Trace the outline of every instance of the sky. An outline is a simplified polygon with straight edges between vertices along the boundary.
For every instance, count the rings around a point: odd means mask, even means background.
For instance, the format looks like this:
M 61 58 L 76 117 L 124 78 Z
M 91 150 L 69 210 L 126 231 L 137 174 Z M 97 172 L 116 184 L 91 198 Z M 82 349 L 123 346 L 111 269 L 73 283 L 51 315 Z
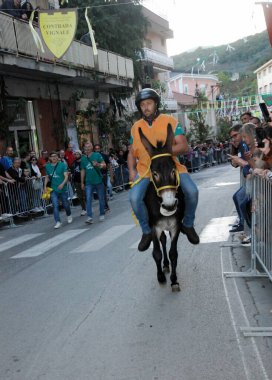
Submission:
M 225 44 L 230 44 L 240 39 L 266 30 L 266 26 L 262 6 L 255 3 L 261 0 L 229 0 L 225 1 L 221 0 L 144 0 L 144 3 L 155 10 L 159 13 L 167 15 L 170 28 L 174 33 L 174 38 L 167 41 L 168 56 L 174 55 L 202 46 L 215 46 Z

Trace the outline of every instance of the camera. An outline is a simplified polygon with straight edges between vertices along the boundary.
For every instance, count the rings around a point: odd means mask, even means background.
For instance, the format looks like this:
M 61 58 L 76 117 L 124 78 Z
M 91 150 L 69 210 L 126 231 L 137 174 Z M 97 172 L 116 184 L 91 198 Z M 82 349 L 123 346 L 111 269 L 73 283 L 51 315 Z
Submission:
M 267 122 L 271 122 L 271 119 L 269 111 L 266 105 L 266 103 L 262 102 L 258 104 L 260 105 L 259 106 L 261 110 L 263 117 L 266 123 Z
M 256 139 L 257 143 L 257 147 L 259 148 L 263 148 L 264 146 L 263 140 L 266 138 L 266 134 L 264 129 L 260 127 L 257 127 L 255 131 Z

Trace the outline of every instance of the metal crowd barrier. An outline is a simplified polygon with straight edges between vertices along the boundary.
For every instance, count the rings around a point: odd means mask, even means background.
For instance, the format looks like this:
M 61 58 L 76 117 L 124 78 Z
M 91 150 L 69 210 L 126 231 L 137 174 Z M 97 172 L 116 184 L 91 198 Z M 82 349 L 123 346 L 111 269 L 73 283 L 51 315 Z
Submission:
M 4 183 L 0 185 L 0 222 L 6 222 L 10 224 L 10 226 L 15 226 L 14 218 L 27 217 L 40 213 L 46 216 L 48 207 L 52 206 L 50 200 L 43 200 L 42 197 L 45 176 L 38 180 L 32 178 L 28 178 L 22 183 Z M 128 168 L 122 164 L 114 171 L 114 182 L 111 186 L 111 191 L 114 190 L 117 192 L 125 189 L 125 186 L 129 184 Z M 72 182 L 68 181 L 67 185 L 68 195 L 68 199 L 72 208 L 73 206 L 73 200 L 78 199 Z
M 24 182 L 6 183 L 2 184 L 0 190 L 0 217 L 2 222 L 8 222 L 12 225 L 15 225 L 14 221 L 14 217 L 28 217 L 32 213 L 42 213 L 46 214 L 47 212 L 48 201 L 43 200 L 42 196 L 44 181 L 44 177 L 39 180 L 28 178 Z
M 244 272 L 226 272 L 223 274 L 227 277 L 241 277 L 245 278 L 258 277 L 268 277 L 272 282 L 272 239 L 271 235 L 272 221 L 272 181 L 254 174 L 251 181 L 252 201 L 252 207 L 251 205 L 252 214 L 251 223 L 252 221 L 251 234 L 251 259 L 250 268 Z M 272 327 L 248 327 L 241 327 L 241 330 L 245 336 L 272 336 Z M 261 267 L 262 271 L 260 272 L 257 268 Z
M 253 185 L 253 207 L 252 230 L 252 250 L 254 255 L 271 281 L 272 281 L 272 237 L 271 233 L 272 227 L 272 188 L 272 182 L 265 178 L 258 176 L 254 176 Z

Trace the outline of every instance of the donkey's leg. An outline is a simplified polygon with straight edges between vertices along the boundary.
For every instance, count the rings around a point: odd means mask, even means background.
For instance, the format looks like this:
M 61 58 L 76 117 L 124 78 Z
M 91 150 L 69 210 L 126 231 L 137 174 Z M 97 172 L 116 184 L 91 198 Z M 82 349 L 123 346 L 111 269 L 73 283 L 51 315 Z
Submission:
M 163 253 L 163 270 L 165 273 L 169 273 L 170 272 L 169 267 L 169 261 L 166 248 L 167 239 L 165 234 L 166 233 L 162 232 L 160 239 L 162 247 Z
M 161 261 L 162 263 L 162 253 L 159 240 L 155 234 L 153 232 L 153 250 L 152 254 L 154 259 L 156 263 L 157 269 L 157 278 L 159 283 L 164 283 L 166 282 L 166 278 L 162 270 Z
M 169 253 L 169 257 L 171 262 L 171 277 L 170 275 L 172 291 L 180 291 L 180 287 L 178 281 L 177 283 L 177 278 L 176 271 L 178 255 L 177 246 L 178 236 L 179 238 L 179 232 L 177 232 L 173 237 L 171 241 L 171 245 Z

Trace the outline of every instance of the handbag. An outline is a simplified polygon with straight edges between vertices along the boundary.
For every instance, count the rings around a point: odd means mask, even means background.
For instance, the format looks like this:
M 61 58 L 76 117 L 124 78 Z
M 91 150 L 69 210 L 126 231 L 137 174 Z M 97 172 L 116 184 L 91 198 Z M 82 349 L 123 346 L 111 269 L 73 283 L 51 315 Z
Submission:
M 43 188 L 43 184 L 41 179 L 39 178 L 35 178 L 33 181 L 33 186 L 34 190 L 41 190 Z
M 54 175 L 56 169 L 58 165 L 58 164 L 57 162 L 56 166 L 55 166 L 53 171 L 51 175 L 48 176 L 50 179 L 47 183 L 46 187 L 51 188 L 52 184 L 52 179 Z

